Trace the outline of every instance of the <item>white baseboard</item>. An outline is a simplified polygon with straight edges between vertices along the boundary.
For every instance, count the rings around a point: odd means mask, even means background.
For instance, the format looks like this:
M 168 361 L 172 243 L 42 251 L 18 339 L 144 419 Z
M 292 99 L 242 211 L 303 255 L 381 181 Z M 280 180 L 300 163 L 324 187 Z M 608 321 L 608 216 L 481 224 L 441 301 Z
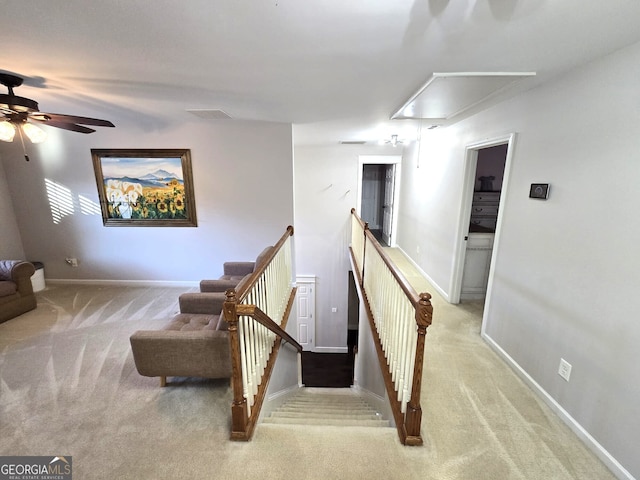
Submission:
M 514 371 L 560 418 L 578 437 L 612 472 L 619 480 L 636 480 L 633 476 L 594 438 L 550 395 L 505 351 L 486 333 L 482 333 L 482 337 L 487 343 Z
M 297 385 L 292 385 L 291 387 L 269 394 L 266 398 L 262 406 L 260 413 L 258 422 L 261 422 L 263 418 L 270 416 L 272 412 L 276 410 L 292 396 L 298 392 L 301 387 Z
M 117 280 L 95 279 L 55 279 L 47 278 L 45 282 L 50 284 L 71 285 L 94 285 L 117 286 L 150 287 L 185 287 L 190 288 L 199 286 L 199 281 L 166 281 L 144 280 Z
M 451 301 L 448 293 L 439 286 L 419 265 L 400 247 L 396 246 L 396 247 L 407 259 L 411 263 L 428 281 L 445 300 L 449 303 L 451 303 Z
M 318 353 L 348 353 L 348 346 L 340 347 L 330 347 L 316 346 L 313 350 L 313 352 Z

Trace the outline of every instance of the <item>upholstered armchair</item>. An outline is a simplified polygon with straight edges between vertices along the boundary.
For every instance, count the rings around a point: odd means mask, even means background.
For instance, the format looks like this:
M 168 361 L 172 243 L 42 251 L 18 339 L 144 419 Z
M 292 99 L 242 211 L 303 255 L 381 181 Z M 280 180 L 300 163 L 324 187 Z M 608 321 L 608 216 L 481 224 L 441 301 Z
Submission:
M 223 275 L 217 279 L 213 280 L 200 280 L 200 292 L 225 292 L 229 289 L 234 288 L 237 290 L 242 286 L 241 282 L 248 279 L 250 275 L 264 264 L 272 252 L 274 247 L 270 246 L 264 249 L 258 256 L 255 261 L 243 261 L 225 262 L 223 265 Z
M 232 373 L 229 340 L 226 322 L 223 317 L 222 310 L 225 293 L 190 293 L 179 296 L 180 313 L 175 316 L 160 330 L 137 330 L 130 338 L 135 365 L 139 373 L 144 376 L 159 377 L 161 386 L 166 386 L 166 376 L 216 378 L 230 378 Z
M 142 376 L 159 377 L 161 386 L 166 386 L 166 376 L 216 378 L 231 378 L 232 372 L 228 328 L 222 312 L 226 290 L 231 288 L 240 289 L 256 270 L 262 266 L 270 257 L 274 247 L 267 247 L 260 253 L 255 262 L 228 262 L 223 265 L 224 275 L 216 280 L 203 280 L 200 284 L 201 293 L 182 294 L 179 298 L 180 312 L 161 330 L 137 330 L 130 338 L 134 361 L 138 371 Z
M 35 272 L 34 265 L 26 261 L 12 260 L 0 260 L 0 323 L 1 323 L 36 308 L 37 302 L 33 289 L 31 281 L 31 277 Z

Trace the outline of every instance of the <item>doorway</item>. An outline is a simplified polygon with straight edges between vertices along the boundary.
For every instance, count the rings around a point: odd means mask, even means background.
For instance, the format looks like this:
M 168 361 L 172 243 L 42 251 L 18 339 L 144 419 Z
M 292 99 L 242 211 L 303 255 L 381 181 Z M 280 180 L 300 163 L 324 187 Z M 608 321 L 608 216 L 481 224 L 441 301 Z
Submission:
M 466 237 L 467 241 L 460 294 L 460 301 L 485 299 L 499 206 L 504 170 L 506 160 L 507 144 L 500 144 L 494 146 L 478 149 L 477 154 L 475 181 L 472 200 L 469 227 Z
M 341 388 L 348 388 L 352 386 L 354 378 L 355 358 L 357 352 L 359 316 L 359 299 L 356 288 L 354 273 L 349 270 L 348 285 L 349 283 L 348 302 L 347 353 L 320 353 L 309 351 L 302 351 L 302 381 L 305 386 L 310 387 Z
M 465 300 L 488 300 L 490 295 L 493 267 L 498 247 L 502 220 L 515 134 L 492 140 L 469 145 L 466 150 L 464 185 L 460 213 L 451 299 L 452 303 L 458 303 Z
M 368 224 L 371 232 L 382 246 L 391 246 L 395 244 L 395 233 L 397 221 L 395 213 L 399 192 L 399 175 L 401 156 L 386 156 L 364 155 L 360 157 L 359 179 L 358 184 L 359 190 L 357 210 L 362 220 Z

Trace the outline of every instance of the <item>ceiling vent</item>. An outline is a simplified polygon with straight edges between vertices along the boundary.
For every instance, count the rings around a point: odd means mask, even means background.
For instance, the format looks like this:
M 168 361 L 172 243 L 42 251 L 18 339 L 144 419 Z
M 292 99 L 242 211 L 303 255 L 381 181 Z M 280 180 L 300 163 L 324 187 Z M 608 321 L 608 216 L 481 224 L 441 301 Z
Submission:
M 396 112 L 392 114 L 391 119 L 424 119 L 435 125 L 443 125 L 457 120 L 462 114 L 479 105 L 487 103 L 491 99 L 526 78 L 535 76 L 535 72 L 459 72 L 455 73 L 434 73 L 426 83 L 406 102 Z
M 366 144 L 366 141 L 361 141 L 356 140 L 352 141 L 340 141 L 340 144 L 345 145 L 362 145 Z
M 186 111 L 200 118 L 210 120 L 221 120 L 232 119 L 232 117 L 228 114 L 222 110 L 218 109 L 187 109 Z

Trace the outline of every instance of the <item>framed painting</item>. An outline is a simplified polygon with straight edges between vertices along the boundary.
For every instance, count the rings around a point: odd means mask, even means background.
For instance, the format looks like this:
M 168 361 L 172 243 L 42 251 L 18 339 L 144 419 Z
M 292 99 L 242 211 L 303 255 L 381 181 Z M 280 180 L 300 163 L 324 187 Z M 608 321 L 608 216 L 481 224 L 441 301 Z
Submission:
M 186 149 L 91 149 L 104 226 L 176 226 L 197 227 L 195 200 L 194 197 L 190 150 Z

